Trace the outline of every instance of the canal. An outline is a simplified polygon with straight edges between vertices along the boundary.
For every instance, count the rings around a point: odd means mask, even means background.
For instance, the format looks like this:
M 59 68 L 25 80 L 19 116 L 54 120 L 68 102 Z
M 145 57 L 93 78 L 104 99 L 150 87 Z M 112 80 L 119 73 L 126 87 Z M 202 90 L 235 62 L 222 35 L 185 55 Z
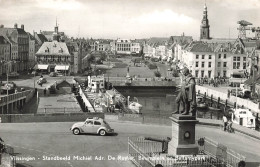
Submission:
M 126 97 L 130 96 L 130 101 L 134 99 L 135 96 L 137 98 L 139 103 L 143 106 L 141 111 L 143 115 L 147 116 L 160 117 L 170 117 L 173 111 L 176 111 L 176 96 L 178 95 L 179 89 L 172 87 L 174 88 L 148 88 L 122 87 L 115 87 L 118 91 Z M 216 119 L 222 119 L 223 115 L 224 105 L 220 105 L 221 111 L 217 111 L 206 109 L 197 109 L 197 117 L 201 118 Z M 216 106 L 216 103 L 213 103 L 213 106 Z

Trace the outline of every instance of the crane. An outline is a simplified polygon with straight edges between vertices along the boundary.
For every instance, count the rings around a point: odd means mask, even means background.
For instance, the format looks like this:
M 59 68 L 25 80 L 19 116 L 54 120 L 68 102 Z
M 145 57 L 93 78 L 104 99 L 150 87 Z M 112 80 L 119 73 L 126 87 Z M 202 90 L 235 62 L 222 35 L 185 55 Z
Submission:
M 260 39 L 260 27 L 248 27 L 249 25 L 253 25 L 253 24 L 249 22 L 244 20 L 241 20 L 237 22 L 239 25 L 239 29 L 238 27 L 239 33 L 239 38 L 244 39 L 248 38 L 246 36 L 246 32 L 247 30 L 251 30 L 254 34 L 255 32 L 255 37 L 256 39 Z

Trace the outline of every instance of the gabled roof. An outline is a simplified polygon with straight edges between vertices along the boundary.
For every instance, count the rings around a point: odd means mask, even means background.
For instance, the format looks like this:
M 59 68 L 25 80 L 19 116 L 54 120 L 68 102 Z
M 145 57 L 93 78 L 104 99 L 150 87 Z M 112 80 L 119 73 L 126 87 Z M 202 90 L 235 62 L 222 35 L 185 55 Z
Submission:
M 47 42 L 49 40 L 42 34 L 37 34 L 37 35 L 42 43 Z
M 4 36 L 0 35 L 0 44 L 11 44 L 9 42 Z
M 213 52 L 213 50 L 209 45 L 209 44 L 199 41 L 193 41 L 195 42 L 191 42 L 187 48 L 186 46 L 186 50 L 192 52 Z
M 28 35 L 30 40 L 35 40 L 34 36 L 32 35 L 28 32 L 27 33 Z
M 36 54 L 37 55 L 54 55 L 67 56 L 71 55 L 69 53 L 68 46 L 67 48 L 66 43 L 54 41 L 50 42 L 44 42 L 42 46 L 40 48 Z
M 193 40 L 192 36 L 187 36 L 181 35 L 183 36 L 171 36 L 168 41 L 169 44 L 173 44 L 174 43 L 182 45 L 184 45 L 193 41 Z
M 168 42 L 168 38 L 160 37 L 154 37 L 150 38 L 147 42 L 147 44 L 151 45 L 152 47 L 152 45 L 156 47 L 157 46 L 162 45 L 166 45 Z

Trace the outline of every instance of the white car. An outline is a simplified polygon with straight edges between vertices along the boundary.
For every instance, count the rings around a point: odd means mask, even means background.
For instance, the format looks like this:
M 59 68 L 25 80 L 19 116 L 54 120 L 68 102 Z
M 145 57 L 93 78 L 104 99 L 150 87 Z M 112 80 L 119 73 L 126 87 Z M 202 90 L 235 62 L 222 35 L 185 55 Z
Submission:
M 106 134 L 110 134 L 114 133 L 114 129 L 111 129 L 111 128 L 107 122 L 103 119 L 98 117 L 93 117 L 95 118 L 88 118 L 84 121 L 86 122 L 80 122 L 73 124 L 71 128 L 70 129 L 73 133 L 75 135 L 79 135 L 81 133 L 91 133 L 98 134 L 102 136 L 105 136 Z

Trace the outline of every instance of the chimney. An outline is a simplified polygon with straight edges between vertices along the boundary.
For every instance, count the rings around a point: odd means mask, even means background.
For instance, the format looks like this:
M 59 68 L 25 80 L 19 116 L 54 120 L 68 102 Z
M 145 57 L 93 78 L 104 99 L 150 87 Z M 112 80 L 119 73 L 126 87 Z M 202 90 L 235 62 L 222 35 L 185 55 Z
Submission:
M 22 29 L 24 30 L 24 25 L 22 23 L 21 28 Z
M 14 28 L 17 28 L 18 26 L 16 22 L 14 25 Z

